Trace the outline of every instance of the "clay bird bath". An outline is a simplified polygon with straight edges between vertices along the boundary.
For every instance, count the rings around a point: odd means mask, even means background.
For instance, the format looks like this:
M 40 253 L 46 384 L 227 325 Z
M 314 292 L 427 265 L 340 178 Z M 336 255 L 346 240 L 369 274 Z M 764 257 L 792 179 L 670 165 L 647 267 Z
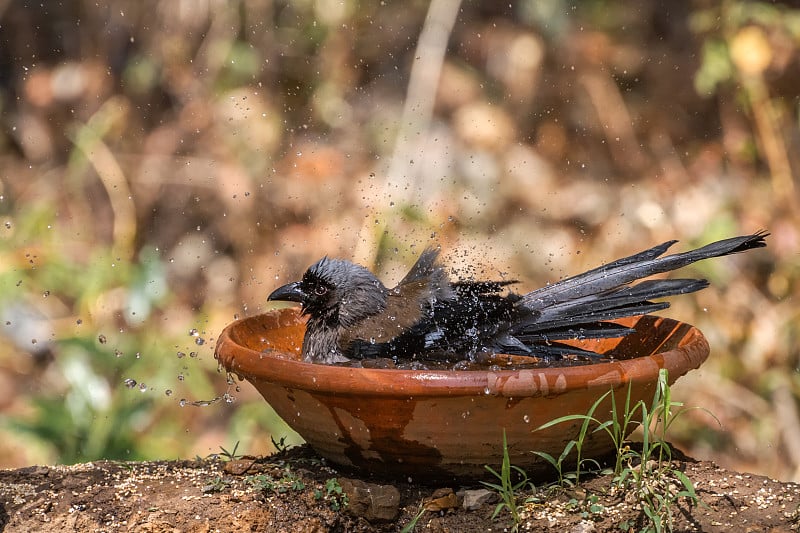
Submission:
M 535 432 L 544 423 L 569 414 L 585 414 L 598 398 L 613 388 L 618 406 L 624 402 L 630 383 L 632 402 L 652 400 L 660 368 L 668 369 L 670 383 L 705 361 L 710 349 L 701 331 L 690 325 L 666 318 L 643 316 L 619 320 L 637 331 L 624 338 L 586 341 L 581 345 L 600 352 L 611 350 L 615 360 L 590 365 L 514 370 L 412 370 L 356 368 L 303 363 L 300 351 L 306 323 L 295 308 L 286 308 L 236 321 L 225 328 L 219 338 L 215 355 L 224 368 L 249 381 L 284 420 L 307 441 L 316 452 L 336 464 L 384 477 L 419 480 L 485 477 L 485 464 L 498 468 L 503 458 L 502 434 L 505 429 L 511 462 L 534 476 L 551 468 L 532 452 L 542 451 L 558 457 L 568 442 L 576 437 L 580 422 L 560 424 Z M 604 431 L 590 434 L 583 447 L 583 457 L 604 457 L 615 451 Z M 609 416 L 612 404 L 608 396 L 594 414 L 598 417 Z

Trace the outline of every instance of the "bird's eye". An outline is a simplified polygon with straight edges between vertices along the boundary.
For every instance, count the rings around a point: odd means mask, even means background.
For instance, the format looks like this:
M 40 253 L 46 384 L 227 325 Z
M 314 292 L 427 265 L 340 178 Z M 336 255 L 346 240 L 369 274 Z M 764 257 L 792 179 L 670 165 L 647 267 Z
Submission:
M 328 292 L 328 288 L 324 286 L 320 285 L 321 286 L 317 286 L 314 290 L 315 295 L 319 296 L 323 296 L 324 295 Z

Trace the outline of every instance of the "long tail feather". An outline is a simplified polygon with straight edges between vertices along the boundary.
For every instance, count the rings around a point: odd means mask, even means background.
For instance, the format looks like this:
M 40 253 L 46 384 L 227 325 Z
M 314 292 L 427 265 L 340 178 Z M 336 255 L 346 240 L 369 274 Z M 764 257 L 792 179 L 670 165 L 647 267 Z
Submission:
M 660 257 L 675 241 L 671 241 L 639 253 L 613 262 L 531 292 L 522 297 L 518 305 L 532 311 L 542 310 L 553 305 L 614 289 L 645 277 L 677 269 L 700 260 L 732 254 L 766 246 L 764 239 L 769 233 L 759 232 L 752 235 L 737 237 L 716 242 L 692 251 Z
M 667 301 L 652 302 L 654 299 L 695 292 L 708 286 L 708 281 L 701 279 L 665 279 L 637 281 L 649 276 L 674 270 L 704 259 L 728 255 L 766 246 L 765 238 L 769 233 L 759 232 L 754 234 L 719 241 L 694 250 L 662 257 L 663 253 L 677 241 L 670 241 L 644 251 L 560 281 L 522 296 L 515 304 L 520 318 L 506 333 L 535 351 L 551 352 L 549 341 L 576 338 L 625 336 L 632 330 L 604 321 L 650 313 L 670 307 Z M 555 351 L 560 353 L 563 347 L 559 346 Z

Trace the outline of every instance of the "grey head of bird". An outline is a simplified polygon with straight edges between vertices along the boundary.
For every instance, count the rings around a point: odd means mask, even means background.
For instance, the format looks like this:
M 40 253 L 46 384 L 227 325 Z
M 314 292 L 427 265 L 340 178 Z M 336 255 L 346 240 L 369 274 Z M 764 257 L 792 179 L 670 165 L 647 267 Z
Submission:
M 302 312 L 323 326 L 348 328 L 369 317 L 377 314 L 385 309 L 388 290 L 379 279 L 366 268 L 346 260 L 324 257 L 308 268 L 300 281 L 287 284 L 275 290 L 267 299 L 299 302 L 302 306 Z

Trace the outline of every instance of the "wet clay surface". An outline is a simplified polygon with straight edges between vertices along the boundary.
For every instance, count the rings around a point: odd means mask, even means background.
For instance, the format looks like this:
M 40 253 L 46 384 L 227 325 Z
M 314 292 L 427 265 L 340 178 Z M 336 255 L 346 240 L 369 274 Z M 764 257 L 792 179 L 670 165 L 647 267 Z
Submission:
M 129 463 L 103 461 L 66 467 L 36 466 L 0 472 L 0 532 L 61 532 L 65 530 L 92 532 L 140 531 L 157 532 L 236 532 L 247 531 L 306 532 L 387 532 L 400 531 L 426 506 L 415 531 L 505 531 L 511 524 L 508 514 L 502 511 L 495 520 L 490 518 L 495 506 L 490 499 L 473 510 L 464 509 L 464 489 L 474 494 L 484 487 L 477 483 L 447 486 L 421 485 L 406 481 L 366 480 L 392 496 L 385 501 L 396 503 L 396 509 L 383 514 L 365 510 L 365 505 L 344 506 L 338 509 L 325 488 L 331 478 L 349 489 L 367 486 L 349 473 L 330 468 L 305 446 L 264 458 L 243 457 L 229 462 L 218 459 Z M 724 470 L 709 462 L 700 462 L 678 455 L 674 463 L 692 480 L 703 506 L 691 506 L 683 499 L 674 508 L 675 531 L 799 531 L 800 485 Z M 604 475 L 582 483 L 579 491 L 557 491 L 539 494 L 540 502 L 522 504 L 522 531 L 621 531 L 620 524 L 627 524 L 632 532 L 643 529 L 642 510 L 621 496 L 609 496 L 610 478 Z M 591 512 L 578 503 L 593 495 L 600 507 Z M 520 492 L 521 502 L 530 492 Z

